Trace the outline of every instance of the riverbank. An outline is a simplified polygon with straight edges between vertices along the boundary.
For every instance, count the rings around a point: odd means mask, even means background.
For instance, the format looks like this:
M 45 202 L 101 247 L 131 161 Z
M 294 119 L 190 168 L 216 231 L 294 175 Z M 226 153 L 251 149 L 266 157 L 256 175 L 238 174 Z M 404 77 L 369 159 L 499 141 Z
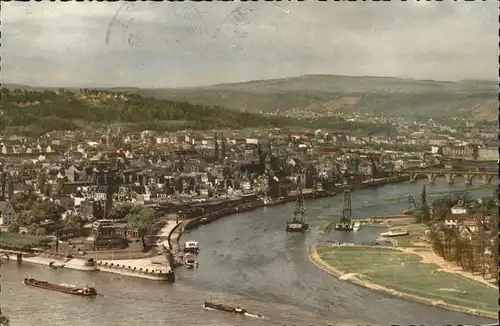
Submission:
M 308 248 L 308 255 L 311 262 L 318 267 L 341 280 L 346 280 L 361 286 L 409 300 L 456 311 L 492 318 L 497 318 L 497 307 L 498 289 L 442 270 L 439 265 L 424 260 L 417 253 L 409 252 L 395 248 L 385 248 L 369 246 L 337 246 L 326 244 L 315 244 Z
M 122 255 L 116 255 L 125 257 L 125 259 L 94 259 L 95 255 L 91 255 L 79 258 L 65 258 L 58 256 L 48 256 L 43 254 L 36 256 L 23 256 L 23 262 L 41 265 L 49 267 L 51 266 L 56 269 L 62 268 L 83 271 L 98 271 L 116 274 L 126 276 L 161 281 L 172 281 L 172 268 L 164 255 L 160 253 L 151 252 L 143 255 L 142 257 L 133 259 L 126 259 L 128 255 L 126 252 Z M 176 221 L 169 220 L 162 229 L 158 232 L 159 245 L 163 245 L 168 248 L 168 237 L 177 225 Z M 89 266 L 88 261 L 89 257 L 93 259 L 95 263 L 93 266 Z M 102 252 L 101 257 L 111 256 L 115 256 L 114 254 L 108 255 Z

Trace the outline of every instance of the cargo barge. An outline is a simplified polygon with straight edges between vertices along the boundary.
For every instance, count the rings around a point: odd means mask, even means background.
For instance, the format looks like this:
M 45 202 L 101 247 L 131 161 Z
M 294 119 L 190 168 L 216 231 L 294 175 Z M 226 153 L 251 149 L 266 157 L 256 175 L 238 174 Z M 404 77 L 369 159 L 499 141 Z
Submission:
M 73 285 L 67 284 L 53 284 L 46 281 L 41 281 L 31 278 L 26 278 L 22 281 L 25 285 L 58 292 L 75 295 L 81 296 L 94 297 L 99 295 L 94 287 L 77 287 Z

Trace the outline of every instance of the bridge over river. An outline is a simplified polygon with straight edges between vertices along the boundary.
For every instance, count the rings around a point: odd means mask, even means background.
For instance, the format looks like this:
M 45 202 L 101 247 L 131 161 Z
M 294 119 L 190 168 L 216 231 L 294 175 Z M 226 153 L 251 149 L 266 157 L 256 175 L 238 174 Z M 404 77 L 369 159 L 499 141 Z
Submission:
M 492 180 L 496 178 L 498 184 L 498 171 L 493 171 L 482 168 L 459 169 L 455 168 L 410 168 L 397 173 L 401 175 L 410 175 L 410 182 L 414 182 L 418 179 L 423 178 L 427 178 L 430 183 L 435 183 L 436 179 L 441 176 L 445 177 L 448 184 L 452 184 L 456 182 L 457 177 L 463 177 L 463 182 L 467 185 L 471 185 L 475 179 L 479 179 L 482 184 L 491 184 Z

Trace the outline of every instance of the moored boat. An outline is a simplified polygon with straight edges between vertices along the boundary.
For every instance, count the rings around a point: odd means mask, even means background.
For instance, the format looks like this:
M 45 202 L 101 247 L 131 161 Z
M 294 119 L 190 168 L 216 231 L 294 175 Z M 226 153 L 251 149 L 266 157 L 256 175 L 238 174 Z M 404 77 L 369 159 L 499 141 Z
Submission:
M 189 269 L 193 269 L 193 268 L 198 266 L 198 262 L 195 259 L 195 258 L 194 254 L 190 253 L 186 253 L 184 256 L 184 265 Z
M 358 221 L 356 221 L 353 225 L 353 230 L 356 231 L 360 230 L 361 226 L 360 222 Z
M 409 234 L 409 232 L 401 229 L 395 229 L 390 231 L 379 234 L 384 237 L 391 237 L 404 236 Z
M 198 242 L 189 240 L 191 241 L 186 241 L 184 245 L 184 252 L 189 253 L 193 253 L 198 254 L 200 250 Z
M 25 278 L 22 282 L 26 285 L 44 289 L 75 295 L 83 296 L 87 296 L 94 297 L 98 295 L 94 287 L 78 287 L 73 285 L 67 284 L 53 284 L 46 281 L 41 281 L 31 278 Z

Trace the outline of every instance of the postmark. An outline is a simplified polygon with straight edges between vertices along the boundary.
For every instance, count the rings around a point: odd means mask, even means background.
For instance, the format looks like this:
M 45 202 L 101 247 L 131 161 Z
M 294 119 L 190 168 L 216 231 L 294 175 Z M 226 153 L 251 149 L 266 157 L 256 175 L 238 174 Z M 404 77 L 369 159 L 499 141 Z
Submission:
M 237 54 L 243 51 L 245 47 L 253 43 L 258 42 L 257 36 L 252 36 L 252 29 L 257 28 L 257 24 L 253 24 L 258 20 L 260 14 L 270 10 L 278 10 L 284 14 L 289 13 L 290 9 L 285 6 L 271 2 L 246 2 L 246 3 L 239 5 L 227 14 L 220 25 L 215 31 L 210 41 L 212 43 L 219 39 L 223 39 L 229 43 L 229 48 L 233 54 Z
M 123 45 L 133 47 L 145 47 L 149 48 L 169 46 L 185 46 L 190 49 L 194 49 L 204 47 L 208 39 L 208 34 L 202 13 L 191 3 L 187 2 L 185 3 L 125 3 L 121 5 L 109 23 L 108 29 L 106 34 L 105 43 L 109 45 Z

